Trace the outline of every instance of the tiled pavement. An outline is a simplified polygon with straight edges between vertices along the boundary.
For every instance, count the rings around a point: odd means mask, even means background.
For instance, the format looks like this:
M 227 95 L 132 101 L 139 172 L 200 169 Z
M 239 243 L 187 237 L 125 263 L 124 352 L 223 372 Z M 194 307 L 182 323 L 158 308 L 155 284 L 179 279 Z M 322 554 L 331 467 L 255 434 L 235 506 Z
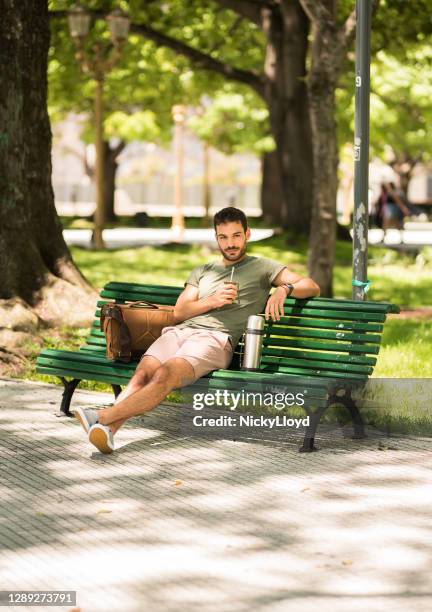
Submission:
M 362 442 L 343 439 L 340 433 L 325 438 L 318 453 L 305 455 L 297 453 L 298 441 L 236 442 L 185 437 L 178 429 L 180 406 L 161 406 L 146 417 L 133 420 L 117 436 L 118 451 L 110 457 L 93 452 L 76 420 L 55 417 L 61 387 L 2 379 L 0 383 L 0 590 L 25 589 L 76 589 L 80 611 L 223 612 L 307 612 L 318 609 L 326 612 L 379 611 L 405 612 L 432 609 L 432 486 L 432 440 L 424 438 L 381 438 L 376 435 Z M 111 396 L 77 391 L 73 405 L 104 404 Z

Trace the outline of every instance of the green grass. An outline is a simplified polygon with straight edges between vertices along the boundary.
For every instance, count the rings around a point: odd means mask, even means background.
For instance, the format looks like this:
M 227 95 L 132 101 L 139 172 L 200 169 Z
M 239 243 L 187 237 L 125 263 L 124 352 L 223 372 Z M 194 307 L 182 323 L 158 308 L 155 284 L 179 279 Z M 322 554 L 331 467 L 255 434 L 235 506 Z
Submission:
M 413 378 L 432 377 L 432 319 L 427 320 L 415 319 L 399 319 L 389 318 L 385 324 L 381 348 L 373 375 L 375 377 Z

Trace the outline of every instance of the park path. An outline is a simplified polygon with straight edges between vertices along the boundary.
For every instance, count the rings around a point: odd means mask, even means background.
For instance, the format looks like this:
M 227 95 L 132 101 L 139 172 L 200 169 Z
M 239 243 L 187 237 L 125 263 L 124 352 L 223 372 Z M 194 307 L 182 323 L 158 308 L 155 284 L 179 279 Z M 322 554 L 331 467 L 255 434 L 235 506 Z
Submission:
M 107 457 L 93 452 L 76 420 L 54 416 L 62 388 L 47 384 L 0 379 L 0 497 L 0 563 L 1 589 L 76 589 L 80 611 L 157 612 L 316 612 L 386 611 L 399 612 L 432 609 L 432 536 L 431 439 L 422 438 L 385 438 L 376 432 L 363 442 L 344 439 L 340 432 L 328 432 L 318 453 L 303 455 L 297 452 L 298 440 L 229 441 L 186 437 L 178 431 L 182 406 L 161 406 L 144 418 L 135 418 L 118 435 L 116 454 Z M 109 395 L 77 391 L 75 405 L 100 405 L 112 400 Z

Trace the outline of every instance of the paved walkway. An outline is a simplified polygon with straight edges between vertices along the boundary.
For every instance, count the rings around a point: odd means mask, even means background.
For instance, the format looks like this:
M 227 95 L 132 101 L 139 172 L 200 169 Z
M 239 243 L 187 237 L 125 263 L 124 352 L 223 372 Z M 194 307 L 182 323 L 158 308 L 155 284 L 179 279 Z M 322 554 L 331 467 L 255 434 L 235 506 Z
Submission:
M 317 612 L 383 611 L 402 612 L 432 609 L 432 539 L 431 440 L 415 438 L 387 439 L 376 433 L 364 441 L 344 440 L 339 432 L 325 438 L 318 453 L 304 455 L 297 453 L 298 441 L 239 442 L 186 438 L 179 433 L 179 416 L 183 407 L 162 405 L 146 417 L 132 420 L 117 436 L 118 451 L 110 457 L 93 452 L 76 420 L 56 417 L 61 387 L 1 379 L 0 384 L 0 496 L 0 589 L 76 589 L 80 611 L 223 612 Z M 78 391 L 74 405 L 99 405 L 112 400 L 111 396 Z

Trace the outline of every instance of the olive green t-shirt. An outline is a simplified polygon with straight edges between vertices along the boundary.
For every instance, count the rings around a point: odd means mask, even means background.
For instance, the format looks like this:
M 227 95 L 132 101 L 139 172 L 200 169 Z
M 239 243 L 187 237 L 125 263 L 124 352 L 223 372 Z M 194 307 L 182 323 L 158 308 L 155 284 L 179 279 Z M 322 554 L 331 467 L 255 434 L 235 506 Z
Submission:
M 213 262 L 194 268 L 185 284 L 189 284 L 199 289 L 198 299 L 205 298 L 215 293 L 223 282 L 230 280 L 232 268 L 234 265 L 233 282 L 238 282 L 238 291 L 239 303 L 228 304 L 191 318 L 178 325 L 179 328 L 190 327 L 207 329 L 224 332 L 230 335 L 234 346 L 236 345 L 245 329 L 248 317 L 263 312 L 273 282 L 276 277 L 286 266 L 270 259 L 252 256 L 246 256 L 241 262 L 230 265 Z

